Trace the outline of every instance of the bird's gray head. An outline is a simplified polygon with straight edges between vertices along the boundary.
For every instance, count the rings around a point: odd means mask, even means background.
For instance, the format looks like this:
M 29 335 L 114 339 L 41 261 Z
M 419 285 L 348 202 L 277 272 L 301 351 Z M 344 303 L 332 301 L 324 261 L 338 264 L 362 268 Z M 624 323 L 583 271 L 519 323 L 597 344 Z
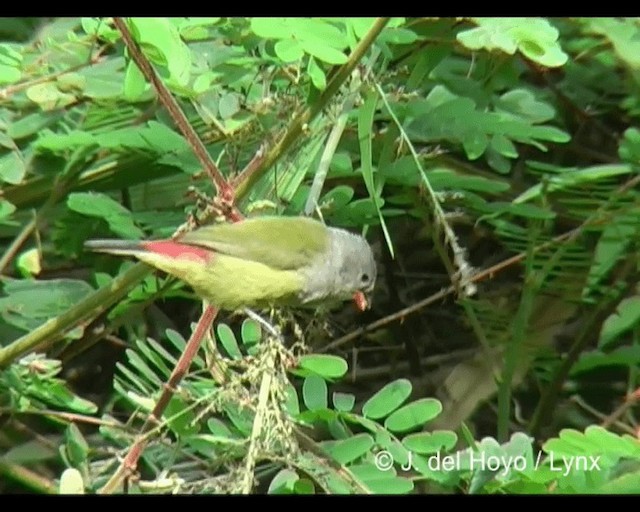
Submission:
M 330 249 L 328 253 L 317 259 L 307 273 L 307 282 L 305 287 L 304 302 L 312 302 L 326 300 L 346 300 L 354 297 L 357 292 L 362 292 L 366 298 L 373 290 L 377 275 L 376 265 L 371 247 L 363 237 L 338 228 L 328 228 L 330 239 Z

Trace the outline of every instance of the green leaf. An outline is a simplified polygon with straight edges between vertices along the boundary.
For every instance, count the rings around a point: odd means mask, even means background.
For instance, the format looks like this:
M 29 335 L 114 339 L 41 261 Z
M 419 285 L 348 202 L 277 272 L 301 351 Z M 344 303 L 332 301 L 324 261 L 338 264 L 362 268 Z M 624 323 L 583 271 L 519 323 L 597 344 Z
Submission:
M 9 83 L 13 83 L 19 81 L 22 76 L 21 70 L 13 66 L 8 66 L 4 64 L 0 64 L 0 83 L 5 84 Z
M 598 347 L 604 348 L 612 342 L 619 338 L 623 334 L 637 326 L 640 321 L 640 297 L 635 296 L 622 300 L 618 305 L 615 312 L 606 319 L 602 326 Z
M 135 101 L 141 98 L 147 87 L 146 79 L 138 67 L 132 59 L 127 65 L 124 80 L 124 98 L 129 101 Z
M 21 329 L 30 330 L 35 328 L 47 320 L 54 318 L 92 293 L 94 289 L 87 283 L 81 280 L 63 279 L 52 279 L 44 281 L 24 280 L 15 280 L 7 278 L 2 278 L 4 296 L 0 297 L 0 315 L 4 321 Z
M 198 422 L 196 422 L 196 416 L 187 403 L 177 396 L 173 394 L 162 416 L 167 422 L 171 430 L 180 436 L 190 436 L 199 432 L 200 428 Z
M 353 176 L 353 166 L 350 154 L 345 152 L 336 152 L 333 156 L 330 166 L 330 170 L 331 176 L 336 177 Z
M 632 494 L 636 495 L 640 493 L 640 471 L 636 471 L 625 474 L 606 482 L 597 489 L 597 494 L 607 494 L 611 495 Z
M 125 59 L 121 57 L 115 57 L 117 58 L 107 59 L 87 67 L 83 68 L 77 72 L 86 79 L 83 93 L 88 97 L 94 99 L 110 99 L 120 97 L 123 93 L 123 74 L 126 64 Z
M 68 196 L 67 205 L 71 210 L 85 215 L 104 219 L 108 224 L 112 231 L 122 237 L 128 239 L 142 238 L 145 233 L 134 224 L 129 211 L 121 205 L 109 197 L 103 194 L 87 192 L 88 193 L 73 193 Z
M 497 152 L 505 157 L 510 158 L 518 158 L 518 153 L 514 145 L 508 138 L 501 134 L 497 134 L 491 138 L 490 145 Z
M 304 56 L 304 51 L 298 40 L 293 39 L 283 39 L 276 42 L 274 48 L 276 55 L 284 62 L 294 62 L 299 60 Z
M 36 276 L 42 271 L 39 249 L 33 248 L 21 253 L 16 260 L 16 266 L 23 277 L 30 277 Z
M 6 200 L 0 198 L 0 221 L 4 220 L 11 216 L 16 210 L 16 208 L 13 204 Z
M 345 185 L 339 185 L 328 192 L 320 199 L 319 204 L 322 209 L 327 209 L 331 211 L 336 211 L 346 206 L 354 197 L 354 190 L 352 187 Z
M 44 83 L 36 84 L 26 89 L 26 96 L 32 101 L 38 104 L 43 110 L 48 111 L 65 107 L 75 102 L 76 98 L 75 95 L 66 93 L 59 90 L 55 83 L 51 82 L 46 82 Z
M 301 45 L 305 52 L 315 57 L 319 60 L 330 64 L 337 65 L 344 64 L 347 60 L 347 56 L 342 52 L 325 44 L 325 42 L 319 42 L 308 40 L 301 41 Z
M 210 432 L 215 436 L 222 438 L 235 438 L 232 432 L 229 428 L 223 421 L 218 418 L 209 418 L 207 421 L 207 426 Z
M 242 324 L 241 329 L 241 338 L 244 346 L 249 348 L 253 347 L 259 343 L 261 339 L 262 335 L 261 327 L 259 323 L 252 319 L 245 319 Z
M 97 143 L 96 138 L 92 135 L 86 132 L 77 130 L 72 130 L 64 134 L 55 134 L 47 130 L 40 133 L 37 140 L 34 143 L 34 147 L 37 151 L 42 152 L 46 150 L 56 153 L 64 153 L 70 149 L 75 149 L 81 147 L 86 147 Z
M 556 213 L 547 208 L 543 208 L 535 205 L 527 204 L 509 204 L 508 208 L 508 212 L 514 215 L 536 220 L 551 220 L 555 218 Z
M 377 425 L 375 440 L 382 450 L 388 451 L 394 464 L 406 467 L 412 457 L 412 455 L 401 443 L 386 430 Z
M 4 132 L 0 131 L 0 146 L 12 150 L 16 148 L 16 145 L 14 141 L 7 135 Z
M 286 39 L 293 36 L 293 31 L 290 23 L 290 19 L 286 18 L 261 18 L 257 17 L 251 19 L 250 26 L 251 29 L 257 36 L 268 39 Z
M 22 77 L 21 66 L 23 58 L 21 54 L 13 49 L 9 44 L 0 44 L 0 84 L 6 84 L 18 82 Z
M 299 361 L 299 367 L 314 373 L 326 379 L 337 379 L 345 375 L 348 370 L 348 364 L 340 357 L 331 355 L 319 354 L 303 355 Z
M 127 128 L 112 131 L 96 136 L 95 140 L 101 146 L 107 148 L 127 149 L 131 148 L 147 150 L 160 154 L 181 152 L 189 147 L 184 138 L 165 125 L 155 121 L 150 121 L 145 127 Z
M 219 323 L 216 328 L 216 332 L 218 339 L 229 356 L 233 359 L 237 360 L 242 359 L 243 355 L 239 348 L 235 335 L 230 326 L 224 323 Z
M 401 477 L 389 477 L 372 480 L 366 481 L 367 486 L 373 494 L 378 494 L 401 495 L 410 493 L 414 488 L 414 484 L 410 479 Z
M 357 37 L 361 39 L 366 35 L 373 26 L 377 18 L 355 17 L 345 19 L 345 21 L 349 23 L 353 29 Z M 387 28 L 384 29 L 387 30 Z
M 531 91 L 524 89 L 513 89 L 503 94 L 496 102 L 496 106 L 504 111 L 519 117 L 523 117 L 534 123 L 541 123 L 552 120 L 555 115 L 555 109 L 547 103 L 537 100 Z
M 538 141 L 565 142 L 569 140 L 568 134 L 554 127 L 534 125 L 532 121 L 526 117 L 503 112 L 492 112 L 478 108 L 474 100 L 468 97 L 458 97 L 443 86 L 435 85 L 425 100 L 419 99 L 411 101 L 406 108 L 409 114 L 406 129 L 407 133 L 412 140 L 431 143 L 443 140 L 448 140 L 462 145 L 470 158 L 478 158 L 489 146 L 489 140 L 497 138 L 498 149 L 511 154 L 514 150 L 508 147 L 504 139 L 531 145 L 546 152 L 546 147 Z M 498 152 L 494 157 L 498 165 Z
M 251 30 L 258 36 L 269 39 L 279 39 L 275 46 L 276 55 L 286 62 L 291 62 L 300 58 L 301 50 L 324 62 L 331 64 L 342 64 L 347 61 L 347 57 L 341 50 L 347 46 L 347 41 L 344 33 L 331 24 L 320 19 L 308 18 L 252 18 L 251 23 Z
M 297 416 L 300 412 L 299 401 L 296 389 L 292 384 L 288 383 L 285 390 L 285 396 L 286 394 L 284 405 L 287 412 L 292 416 Z
M 111 43 L 115 43 L 121 36 L 120 32 L 116 29 L 111 27 L 105 20 L 104 18 L 91 18 L 83 17 L 81 20 L 81 25 L 84 31 L 89 35 L 99 37 Z
M 334 459 L 341 464 L 347 465 L 370 452 L 374 445 L 374 440 L 372 436 L 366 433 L 362 433 L 345 440 L 339 441 L 334 444 L 329 448 L 327 450 Z
M 299 479 L 299 475 L 294 471 L 286 468 L 279 471 L 270 482 L 268 490 L 268 494 L 294 494 L 294 485 Z
M 547 20 L 539 18 L 474 18 L 473 20 L 479 27 L 459 32 L 456 37 L 458 41 L 471 50 L 485 49 L 490 51 L 499 50 L 512 55 L 518 50 L 531 60 L 548 67 L 558 67 L 564 65 L 569 58 L 562 50 L 557 41 L 559 33 Z
M 544 185 L 540 183 L 531 187 L 512 201 L 515 203 L 522 203 L 540 197 L 543 191 L 548 193 L 565 189 L 582 184 L 631 173 L 633 168 L 629 165 L 617 164 L 601 165 L 577 169 L 567 169 L 560 174 L 550 177 Z
M 640 219 L 637 212 L 631 211 L 627 213 L 623 212 L 617 215 L 616 222 L 607 224 L 602 231 L 596 247 L 594 253 L 593 261 L 587 279 L 587 285 L 585 286 L 584 295 L 588 296 L 590 291 L 598 286 L 599 283 L 606 279 L 609 274 L 615 267 L 622 258 L 626 257 L 630 246 L 637 238 L 639 233 L 638 222 Z
M 640 130 L 634 127 L 626 129 L 620 143 L 618 151 L 620 158 L 630 163 L 636 164 L 640 163 Z
M 171 365 L 175 365 L 176 361 L 173 357 L 168 354 L 165 349 L 151 338 L 147 338 L 145 341 L 141 339 L 137 341 L 136 346 L 140 353 L 144 355 L 149 362 L 153 364 L 155 368 L 161 372 L 164 379 L 168 378 L 171 373 L 171 369 L 164 362 L 168 361 Z
M 640 41 L 638 41 L 638 29 L 633 19 L 603 17 L 587 20 L 588 30 L 600 34 L 613 44 L 613 47 L 616 54 L 625 64 L 633 69 L 640 69 Z
M 302 41 L 312 41 L 333 48 L 341 49 L 347 47 L 347 41 L 344 32 L 332 24 L 322 19 L 316 18 L 289 18 L 294 37 Z
M 200 454 L 211 459 L 215 459 L 219 457 L 223 454 L 227 455 L 234 450 L 240 450 L 244 442 L 240 439 L 236 439 L 230 436 L 220 436 L 205 434 L 200 434 L 196 435 L 190 434 L 186 436 L 186 443 Z
M 227 93 L 220 98 L 218 106 L 220 116 L 224 121 L 232 117 L 239 112 L 240 108 L 239 100 L 237 94 L 233 93 Z
M 162 386 L 162 381 L 148 365 L 145 359 L 142 357 L 135 351 L 127 348 L 126 353 L 130 365 L 135 369 L 138 376 L 144 379 L 153 386 Z
M 190 40 L 202 39 L 208 37 L 209 31 L 208 29 L 220 22 L 221 18 L 217 17 L 197 17 L 195 18 L 188 18 L 180 19 L 177 25 L 183 38 Z M 169 20 L 174 22 L 174 18 Z
M 8 151 L 0 157 L 0 181 L 12 184 L 17 184 L 22 182 L 26 173 L 27 168 L 23 159 L 18 151 Z
M 311 411 L 326 409 L 328 404 L 327 393 L 327 385 L 324 379 L 315 375 L 311 375 L 304 379 L 303 388 L 303 400 L 306 407 Z
M 7 130 L 7 135 L 13 139 L 16 140 L 30 136 L 58 122 L 62 118 L 62 113 L 58 111 L 54 112 L 42 112 L 26 115 L 10 125 Z
M 474 160 L 482 156 L 489 144 L 488 137 L 484 134 L 477 132 L 469 131 L 463 140 L 462 143 L 467 156 L 470 160 Z
M 310 480 L 306 478 L 301 478 L 295 482 L 293 488 L 294 492 L 299 495 L 308 495 L 315 494 L 315 488 L 314 483 Z
M 577 362 L 571 367 L 571 376 L 577 375 L 582 372 L 590 371 L 601 366 L 620 366 L 632 368 L 640 364 L 640 346 L 624 346 L 610 352 L 604 353 L 600 351 L 595 351 L 583 352 Z
M 431 454 L 451 450 L 457 442 L 457 437 L 456 432 L 439 430 L 441 431 L 425 432 L 411 434 L 403 438 L 402 443 L 409 451 L 421 454 Z
M 167 338 L 181 354 L 183 352 L 186 346 L 186 342 L 182 335 L 176 331 L 172 329 L 166 329 L 165 334 Z
M 168 20 L 164 18 L 150 18 L 131 18 L 130 22 L 134 35 L 145 51 L 146 55 L 154 62 L 161 65 L 166 65 L 171 79 L 181 86 L 186 86 L 189 80 L 191 65 L 191 54 L 188 47 L 182 40 L 176 27 Z M 151 51 L 152 47 L 156 51 Z
M 418 38 L 417 34 L 411 30 L 402 27 L 396 28 L 390 27 L 386 27 L 381 33 L 377 41 L 393 44 L 410 44 L 416 41 Z
M 352 410 L 355 404 L 355 396 L 351 394 L 337 392 L 333 392 L 333 403 L 336 410 L 343 412 L 348 412 Z
M 403 404 L 410 395 L 412 390 L 412 386 L 410 381 L 406 379 L 399 379 L 386 385 L 363 404 L 362 412 L 365 417 L 376 420 L 387 416 Z
M 70 463 L 75 467 L 80 467 L 85 463 L 86 463 L 89 452 L 89 446 L 77 426 L 73 423 L 69 423 L 65 431 L 65 449 L 66 455 Z
M 394 432 L 406 432 L 424 424 L 439 415 L 442 410 L 442 405 L 437 399 L 426 398 L 411 403 L 395 411 L 386 419 L 384 424 L 387 429 Z
M 309 75 L 314 86 L 317 89 L 321 91 L 326 88 L 326 76 L 322 68 L 318 65 L 313 57 L 309 57 L 308 66 L 307 71 Z

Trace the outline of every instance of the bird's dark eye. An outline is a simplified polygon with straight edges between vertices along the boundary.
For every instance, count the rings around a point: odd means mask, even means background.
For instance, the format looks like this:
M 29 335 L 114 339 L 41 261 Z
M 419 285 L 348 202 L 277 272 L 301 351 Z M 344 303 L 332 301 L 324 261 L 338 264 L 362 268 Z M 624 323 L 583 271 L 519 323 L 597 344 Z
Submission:
M 365 273 L 361 275 L 361 282 L 366 283 L 369 281 L 369 275 Z

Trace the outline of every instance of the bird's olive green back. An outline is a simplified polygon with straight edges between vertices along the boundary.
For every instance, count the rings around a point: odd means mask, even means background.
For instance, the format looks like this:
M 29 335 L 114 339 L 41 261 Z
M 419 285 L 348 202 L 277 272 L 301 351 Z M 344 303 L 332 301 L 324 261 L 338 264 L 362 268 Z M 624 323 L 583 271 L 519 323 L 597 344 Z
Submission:
M 261 263 L 274 269 L 289 270 L 296 270 L 310 265 L 312 261 L 329 250 L 329 237 L 327 228 L 319 221 L 302 217 L 282 217 L 269 216 L 247 219 L 236 223 L 205 226 L 186 234 L 178 241 L 211 249 L 219 253 Z

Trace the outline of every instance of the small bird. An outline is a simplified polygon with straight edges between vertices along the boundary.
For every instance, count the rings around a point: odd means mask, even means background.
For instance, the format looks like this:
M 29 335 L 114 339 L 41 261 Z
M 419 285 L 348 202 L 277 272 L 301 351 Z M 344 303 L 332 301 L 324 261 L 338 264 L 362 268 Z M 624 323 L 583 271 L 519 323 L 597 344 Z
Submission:
M 199 297 L 224 310 L 289 306 L 314 306 L 352 299 L 362 311 L 371 305 L 369 297 L 375 285 L 377 270 L 371 247 L 363 237 L 338 228 L 328 227 L 316 220 L 304 217 L 263 216 L 247 219 L 231 224 L 217 224 L 201 227 L 178 238 L 152 241 L 104 240 L 90 240 L 84 243 L 86 249 L 107 253 L 133 256 L 141 261 L 179 278 L 189 284 Z

